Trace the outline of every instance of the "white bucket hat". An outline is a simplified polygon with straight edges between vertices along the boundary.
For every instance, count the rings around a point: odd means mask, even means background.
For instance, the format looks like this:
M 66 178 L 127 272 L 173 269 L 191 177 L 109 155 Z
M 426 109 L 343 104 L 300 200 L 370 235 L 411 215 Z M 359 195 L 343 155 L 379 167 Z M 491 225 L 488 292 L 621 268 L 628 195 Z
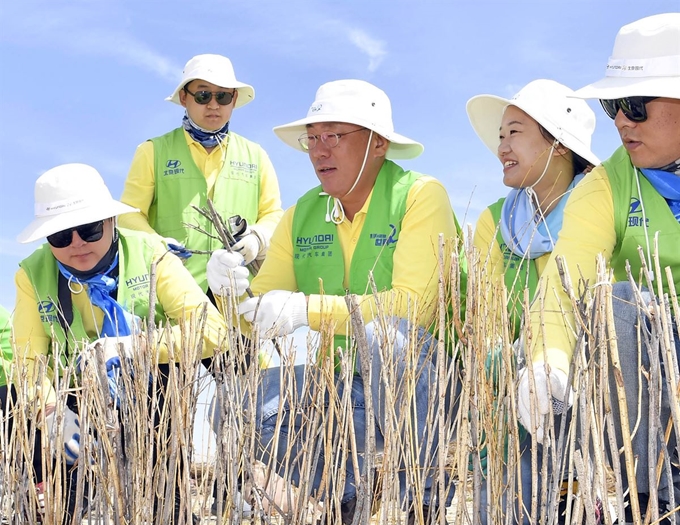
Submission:
M 487 147 L 497 156 L 500 143 L 499 130 L 505 110 L 509 105 L 518 107 L 543 127 L 562 145 L 594 165 L 599 164 L 599 159 L 591 150 L 591 139 L 595 128 L 596 120 L 595 114 L 585 101 L 573 98 L 574 90 L 552 80 L 541 79 L 530 82 L 511 99 L 507 99 L 492 95 L 479 95 L 471 98 L 466 105 L 467 114 L 474 130 Z
M 574 95 L 580 98 L 615 99 L 636 96 L 664 97 L 680 99 L 680 13 L 665 13 L 644 18 L 622 27 L 616 37 L 613 51 L 606 68 L 605 78 L 576 91 Z
M 113 199 L 100 174 L 93 167 L 83 164 L 73 163 L 58 166 L 47 171 L 36 180 L 34 193 L 35 197 L 34 209 L 35 219 L 16 237 L 19 243 L 29 243 L 67 229 L 113 217 L 121 214 L 140 211 Z
M 413 140 L 394 132 L 390 99 L 382 90 L 365 81 L 349 79 L 330 82 L 322 85 L 317 91 L 315 99 L 308 111 L 306 118 L 273 128 L 277 136 L 287 144 L 294 148 L 304 152 L 298 141 L 299 136 L 306 132 L 306 125 L 324 122 L 336 122 L 356 124 L 372 130 L 390 142 L 386 157 L 392 159 L 410 159 L 419 156 L 424 150 L 423 145 Z
M 179 92 L 190 82 L 198 79 L 206 81 L 223 88 L 238 90 L 238 97 L 234 107 L 237 108 L 241 107 L 252 101 L 255 97 L 254 87 L 237 81 L 231 61 L 226 57 L 214 54 L 203 54 L 195 56 L 186 63 L 182 75 L 182 80 L 172 94 L 165 99 L 180 105 Z

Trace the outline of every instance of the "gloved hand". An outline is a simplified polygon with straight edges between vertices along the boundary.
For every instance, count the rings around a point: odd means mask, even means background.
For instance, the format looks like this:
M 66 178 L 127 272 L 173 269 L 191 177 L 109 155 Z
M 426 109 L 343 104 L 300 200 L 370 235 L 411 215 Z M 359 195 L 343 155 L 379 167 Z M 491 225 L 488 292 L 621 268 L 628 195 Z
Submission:
M 542 442 L 544 437 L 543 421 L 546 415 L 550 414 L 551 408 L 553 415 L 559 415 L 568 410 L 572 404 L 573 394 L 571 387 L 567 383 L 568 376 L 562 371 L 554 367 L 548 367 L 549 374 L 546 370 L 546 362 L 533 363 L 533 370 L 535 385 L 535 394 L 530 394 L 530 377 L 528 367 L 523 368 L 518 375 L 519 379 L 517 399 L 520 423 L 530 432 L 535 434 L 538 442 Z M 534 421 L 535 427 L 532 423 L 532 408 L 531 401 L 533 397 L 536 410 Z
M 62 454 L 67 465 L 74 465 L 80 454 L 80 431 L 78 415 L 66 406 L 61 417 L 61 430 L 63 433 L 63 447 Z M 54 411 L 45 417 L 46 430 L 51 442 L 55 442 L 57 438 L 57 433 L 59 429 L 55 428 L 57 424 L 56 411 Z
M 209 260 L 206 269 L 207 278 L 209 286 L 214 295 L 218 296 L 222 295 L 222 290 L 235 290 L 236 296 L 239 297 L 244 294 L 249 286 L 248 276 L 250 271 L 244 266 L 244 258 L 240 253 L 232 252 L 223 249 L 214 251 Z
M 163 241 L 170 252 L 182 259 L 187 259 L 192 256 L 192 253 L 186 249 L 186 247 L 174 238 L 167 237 L 163 239 Z
M 239 253 L 243 256 L 245 265 L 249 264 L 257 258 L 262 247 L 262 244 L 258 235 L 254 231 L 249 228 L 238 240 L 232 247 L 232 250 Z
M 120 337 L 106 337 L 98 339 L 87 346 L 81 358 L 86 360 L 93 359 L 95 352 L 95 345 L 100 344 L 103 349 L 109 389 L 110 394 L 116 406 L 120 406 L 120 400 L 122 396 L 122 384 L 121 377 L 122 367 L 120 358 L 133 359 L 133 343 L 132 336 L 122 336 Z M 80 360 L 78 366 L 79 371 L 82 365 Z
M 246 320 L 258 326 L 261 334 L 268 338 L 287 335 L 294 332 L 297 328 L 308 325 L 307 312 L 307 301 L 303 292 L 292 292 L 284 290 L 272 290 L 260 297 L 249 298 L 241 303 L 238 308 L 239 314 L 243 315 Z

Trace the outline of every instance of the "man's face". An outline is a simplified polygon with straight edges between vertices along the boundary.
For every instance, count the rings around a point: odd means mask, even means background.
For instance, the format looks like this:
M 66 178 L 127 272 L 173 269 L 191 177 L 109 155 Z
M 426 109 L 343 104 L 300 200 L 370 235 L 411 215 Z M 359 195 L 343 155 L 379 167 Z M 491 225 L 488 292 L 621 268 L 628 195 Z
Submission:
M 658 98 L 646 103 L 647 120 L 643 122 L 634 122 L 625 117 L 622 111 L 618 111 L 615 122 L 624 146 L 629 153 L 633 164 L 640 168 L 658 168 L 666 166 L 680 159 L 680 99 Z
M 185 107 L 190 118 L 200 127 L 209 131 L 215 131 L 221 129 L 230 119 L 236 101 L 238 97 L 238 93 L 235 89 L 219 87 L 209 82 L 199 79 L 190 82 L 185 88 L 180 90 L 179 95 L 181 105 Z M 208 91 L 213 93 L 213 95 L 208 103 L 203 105 L 199 104 L 195 101 L 194 97 L 186 92 L 187 89 L 194 94 L 200 91 Z M 217 92 L 223 92 L 234 93 L 232 101 L 227 105 L 220 105 L 217 101 L 215 94 Z
M 335 147 L 331 147 L 320 139 L 316 141 L 315 147 L 309 150 L 309 156 L 324 191 L 335 198 L 343 198 L 352 187 L 360 172 L 368 144 L 369 131 L 353 124 L 332 122 L 307 125 L 306 134 L 318 136 L 324 133 L 333 133 L 342 135 Z M 358 194 L 363 193 L 365 183 L 372 185 L 373 181 L 362 177 L 354 191 Z M 362 130 L 355 133 L 348 133 L 356 130 Z

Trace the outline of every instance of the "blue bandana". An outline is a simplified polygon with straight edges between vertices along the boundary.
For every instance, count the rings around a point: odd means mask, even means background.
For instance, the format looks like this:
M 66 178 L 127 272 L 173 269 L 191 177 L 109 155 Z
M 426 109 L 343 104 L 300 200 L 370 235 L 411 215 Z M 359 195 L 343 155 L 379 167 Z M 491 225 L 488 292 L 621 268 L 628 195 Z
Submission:
M 228 134 L 229 122 L 226 123 L 221 129 L 213 131 L 206 130 L 200 127 L 185 113 L 182 123 L 183 127 L 194 140 L 198 142 L 206 148 L 212 148 L 225 141 Z
M 555 207 L 545 218 L 539 214 L 525 188 L 511 190 L 505 200 L 501 212 L 500 231 L 505 243 L 513 253 L 523 258 L 534 259 L 552 251 L 558 235 L 562 227 L 564 208 L 566 204 L 568 195 L 579 181 L 583 178 L 585 174 L 578 174 L 573 180 Z
M 108 276 L 118 264 L 118 254 L 116 253 L 114 260 L 105 272 L 96 274 L 90 277 L 81 279 L 75 276 L 62 264 L 58 262 L 59 271 L 69 282 L 69 287 L 71 282 L 87 286 L 88 297 L 93 305 L 99 307 L 104 313 L 104 317 L 100 337 L 107 336 L 111 337 L 131 335 L 131 323 L 134 323 L 132 315 L 124 310 L 123 307 L 109 294 L 117 289 L 118 279 Z
M 659 169 L 655 169 L 641 168 L 643 174 L 656 190 L 667 202 L 671 211 L 677 220 L 680 222 L 680 175 L 667 171 Z

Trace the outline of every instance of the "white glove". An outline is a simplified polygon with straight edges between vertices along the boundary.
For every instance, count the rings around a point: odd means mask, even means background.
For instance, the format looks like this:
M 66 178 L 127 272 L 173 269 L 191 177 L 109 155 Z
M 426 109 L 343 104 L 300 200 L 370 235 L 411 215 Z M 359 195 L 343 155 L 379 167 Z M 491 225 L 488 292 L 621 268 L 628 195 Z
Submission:
M 208 283 L 211 290 L 215 296 L 222 296 L 222 289 L 229 290 L 234 290 L 237 298 L 244 294 L 249 286 L 248 276 L 250 271 L 244 266 L 244 257 L 239 253 L 221 249 L 213 252 L 208 262 L 206 269 Z
M 258 235 L 254 231 L 249 229 L 232 247 L 232 250 L 239 253 L 243 256 L 245 265 L 247 265 L 257 258 L 262 247 L 262 244 Z
M 80 451 L 80 431 L 78 415 L 66 406 L 62 415 L 63 449 L 62 454 L 67 465 L 73 465 L 79 457 Z M 45 417 L 46 428 L 49 438 L 52 443 L 56 442 L 58 429 L 55 428 L 56 424 L 56 410 Z
M 299 327 L 308 325 L 307 314 L 307 301 L 303 292 L 292 292 L 284 290 L 273 290 L 260 297 L 249 298 L 241 303 L 238 308 L 239 314 L 243 315 L 246 321 L 253 323 L 258 326 L 260 333 L 267 337 L 283 336 L 292 333 Z M 257 319 L 255 316 L 257 308 Z
M 527 367 L 523 368 L 518 375 L 519 379 L 517 400 L 520 422 L 529 432 L 534 433 L 538 442 L 542 442 L 544 437 L 543 423 L 547 414 L 559 415 L 568 410 L 572 404 L 573 396 L 572 390 L 567 383 L 567 375 L 562 371 L 556 368 L 551 368 L 543 362 L 533 363 L 533 370 L 535 385 L 535 393 L 530 392 L 531 384 L 529 371 Z M 534 414 L 534 421 L 532 425 L 532 398 L 537 413 Z M 545 372 L 548 367 L 549 374 Z

